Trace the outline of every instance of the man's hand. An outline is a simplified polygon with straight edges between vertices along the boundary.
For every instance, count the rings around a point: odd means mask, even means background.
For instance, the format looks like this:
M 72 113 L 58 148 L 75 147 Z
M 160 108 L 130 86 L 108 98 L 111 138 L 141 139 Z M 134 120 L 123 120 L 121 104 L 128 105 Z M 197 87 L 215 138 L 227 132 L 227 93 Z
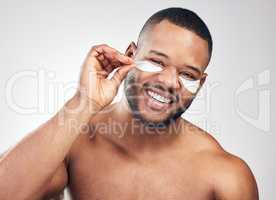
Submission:
M 117 93 L 119 85 L 125 77 L 128 72 L 134 65 L 133 60 L 114 49 L 104 44 L 102 45 L 98 45 L 93 47 L 88 54 L 86 59 L 82 67 L 82 70 L 80 78 L 80 84 L 79 91 L 81 95 L 86 97 L 93 106 L 97 106 L 97 110 L 100 110 L 112 102 L 113 99 Z M 111 79 L 107 79 L 108 75 L 117 68 L 118 68 Z

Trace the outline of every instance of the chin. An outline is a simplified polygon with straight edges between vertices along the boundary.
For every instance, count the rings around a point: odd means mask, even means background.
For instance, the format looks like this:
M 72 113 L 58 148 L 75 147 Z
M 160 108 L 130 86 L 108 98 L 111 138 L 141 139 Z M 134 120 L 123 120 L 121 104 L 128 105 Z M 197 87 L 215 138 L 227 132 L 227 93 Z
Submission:
M 179 108 L 174 110 L 168 110 L 161 112 L 149 112 L 145 110 L 145 108 L 138 106 L 138 109 L 134 112 L 133 113 L 135 119 L 137 119 L 145 125 L 153 128 L 163 128 L 167 127 L 172 124 L 179 118 L 181 117 L 181 116 L 184 112 L 183 108 Z
M 141 114 L 141 117 L 146 121 L 154 123 L 161 123 L 168 120 L 169 116 L 170 115 L 163 115 L 165 114 L 161 115 L 162 114 L 156 115 L 149 114 L 143 113 L 145 114 Z

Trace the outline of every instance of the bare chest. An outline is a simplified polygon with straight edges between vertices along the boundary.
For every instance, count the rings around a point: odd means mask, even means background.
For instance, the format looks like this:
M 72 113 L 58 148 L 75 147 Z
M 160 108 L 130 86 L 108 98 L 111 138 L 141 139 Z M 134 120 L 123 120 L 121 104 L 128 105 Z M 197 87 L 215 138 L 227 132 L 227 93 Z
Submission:
M 207 182 L 201 176 L 197 168 L 187 163 L 179 162 L 176 160 L 166 157 L 162 160 L 143 163 L 138 163 L 125 159 L 123 159 L 115 153 L 109 152 L 104 152 L 93 156 L 86 152 L 78 157 L 70 166 L 70 189 L 74 199 L 85 200 L 112 200 L 116 199 L 125 200 L 150 200 L 154 199 L 167 200 L 207 200 L 212 199 L 210 190 Z

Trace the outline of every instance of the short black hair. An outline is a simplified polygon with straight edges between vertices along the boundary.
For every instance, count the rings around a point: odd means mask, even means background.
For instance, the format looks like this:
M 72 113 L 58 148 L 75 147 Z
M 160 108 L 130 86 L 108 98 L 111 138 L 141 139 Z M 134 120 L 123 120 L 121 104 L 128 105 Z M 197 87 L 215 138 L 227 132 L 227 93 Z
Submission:
M 164 20 L 167 20 L 172 23 L 179 26 L 187 29 L 193 32 L 199 36 L 203 39 L 208 42 L 208 47 L 210 58 L 212 54 L 213 44 L 212 37 L 208 28 L 204 21 L 194 12 L 190 10 L 178 7 L 173 7 L 165 9 L 159 11 L 154 14 L 147 20 L 142 29 L 139 35 L 139 39 L 145 30 L 146 29 L 159 23 Z

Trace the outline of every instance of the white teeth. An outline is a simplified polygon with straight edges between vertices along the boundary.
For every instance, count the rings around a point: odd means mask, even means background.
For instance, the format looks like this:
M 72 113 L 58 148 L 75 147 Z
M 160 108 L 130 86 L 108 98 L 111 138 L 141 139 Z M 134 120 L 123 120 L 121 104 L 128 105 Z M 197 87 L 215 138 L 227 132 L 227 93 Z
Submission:
M 154 92 L 150 91 L 148 91 L 148 94 L 154 99 L 162 103 L 168 103 L 166 104 L 170 103 L 170 99 L 169 99 L 158 94 Z

